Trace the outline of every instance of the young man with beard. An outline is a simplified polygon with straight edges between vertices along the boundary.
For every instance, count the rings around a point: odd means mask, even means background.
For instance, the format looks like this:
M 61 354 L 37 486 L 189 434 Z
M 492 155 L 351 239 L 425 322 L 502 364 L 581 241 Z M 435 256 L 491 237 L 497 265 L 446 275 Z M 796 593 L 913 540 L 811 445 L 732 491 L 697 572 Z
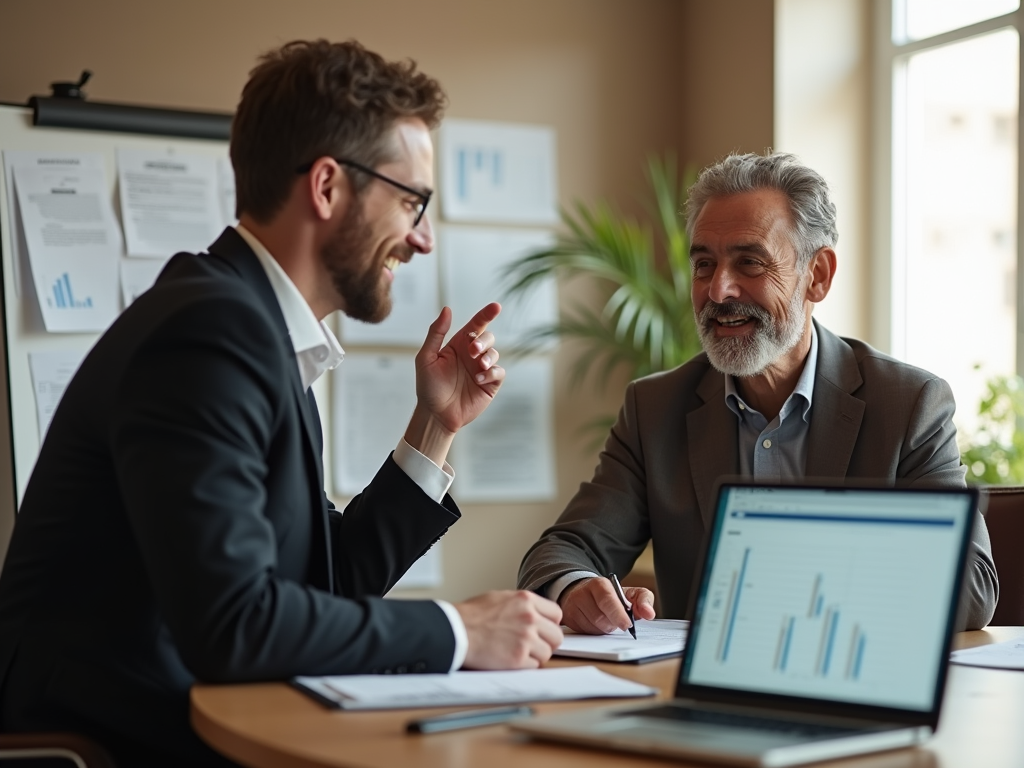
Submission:
M 364 492 L 340 514 L 324 495 L 320 423 L 310 384 L 342 360 L 342 350 L 323 319 L 335 310 L 372 323 L 387 317 L 396 268 L 434 245 L 426 210 L 433 182 L 430 130 L 440 119 L 445 100 L 441 87 L 409 62 L 389 63 L 357 44 L 293 43 L 267 55 L 251 74 L 234 119 L 231 143 L 240 225 L 226 230 L 204 255 L 177 254 L 152 288 L 124 312 L 85 359 L 53 418 L 23 501 L 0 583 L 0 731 L 71 730 L 91 735 L 110 750 L 120 765 L 216 765 L 224 762 L 193 735 L 188 722 L 188 689 L 197 679 L 213 682 L 284 680 L 299 674 L 446 672 L 455 668 L 536 668 L 561 641 L 558 605 L 528 592 L 494 592 L 457 604 L 379 599 L 460 516 L 448 492 L 453 474 L 445 459 L 455 433 L 487 407 L 504 378 L 488 325 L 501 309 L 489 303 L 444 345 L 452 317 L 447 307 L 430 327 L 415 361 L 417 404 L 403 439 Z
M 640 553 L 652 541 L 662 614 L 671 618 L 685 618 L 700 547 L 713 513 L 715 480 L 725 474 L 777 481 L 802 478 L 863 478 L 909 485 L 964 487 L 964 474 L 955 440 L 953 395 L 945 381 L 893 359 L 856 340 L 839 338 L 812 319 L 813 305 L 827 297 L 836 269 L 836 213 L 823 178 L 787 153 L 732 155 L 704 170 L 690 191 L 686 211 L 692 273 L 692 300 L 704 353 L 676 369 L 632 382 L 592 480 L 582 486 L 557 521 L 528 552 L 520 568 L 519 585 L 559 601 L 566 625 L 578 631 L 602 634 L 630 623 L 605 574 L 629 572 Z M 991 619 L 999 591 L 985 521 L 977 516 L 958 628 L 981 628 Z M 654 618 L 653 596 L 647 589 L 626 589 L 637 618 Z

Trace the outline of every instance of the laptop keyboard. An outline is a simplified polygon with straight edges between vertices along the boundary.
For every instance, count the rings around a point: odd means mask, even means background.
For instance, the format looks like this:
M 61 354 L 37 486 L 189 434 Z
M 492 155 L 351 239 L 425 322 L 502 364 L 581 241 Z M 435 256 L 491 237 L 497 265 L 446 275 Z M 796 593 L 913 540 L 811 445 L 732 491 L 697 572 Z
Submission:
M 864 729 L 802 723 L 786 720 L 672 706 L 661 706 L 641 710 L 623 711 L 614 714 L 619 717 L 640 717 L 759 730 L 773 733 L 813 738 L 831 738 L 863 733 Z

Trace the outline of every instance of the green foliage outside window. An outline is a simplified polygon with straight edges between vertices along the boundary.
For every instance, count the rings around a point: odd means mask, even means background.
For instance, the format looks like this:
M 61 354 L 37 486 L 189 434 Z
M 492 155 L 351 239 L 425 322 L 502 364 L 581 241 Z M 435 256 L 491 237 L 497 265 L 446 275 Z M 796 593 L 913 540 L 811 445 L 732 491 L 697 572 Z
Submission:
M 1024 484 L 1024 430 L 1019 428 L 1024 422 L 1024 381 L 1018 376 L 996 376 L 987 381 L 985 394 L 978 407 L 978 426 L 961 441 L 961 461 L 967 468 L 967 481 L 971 483 L 993 485 Z

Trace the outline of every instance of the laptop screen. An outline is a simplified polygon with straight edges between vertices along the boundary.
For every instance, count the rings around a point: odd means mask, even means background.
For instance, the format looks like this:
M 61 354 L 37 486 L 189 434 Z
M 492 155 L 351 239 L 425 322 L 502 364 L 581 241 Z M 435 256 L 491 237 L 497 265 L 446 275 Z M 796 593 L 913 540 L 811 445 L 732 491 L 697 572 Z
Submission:
M 974 507 L 973 492 L 728 486 L 721 487 L 715 528 L 705 566 L 682 675 L 683 683 L 924 711 L 932 709 L 941 670 L 961 555 Z

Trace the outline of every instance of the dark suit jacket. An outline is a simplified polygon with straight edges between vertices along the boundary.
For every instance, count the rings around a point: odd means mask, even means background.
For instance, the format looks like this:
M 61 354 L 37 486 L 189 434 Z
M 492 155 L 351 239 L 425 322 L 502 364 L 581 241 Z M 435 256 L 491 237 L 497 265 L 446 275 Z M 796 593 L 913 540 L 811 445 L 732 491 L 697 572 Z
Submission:
M 7 730 L 71 729 L 93 735 L 126 764 L 198 764 L 215 758 L 189 730 L 187 692 L 196 679 L 212 682 L 283 680 L 299 674 L 447 671 L 454 655 L 454 636 L 444 612 L 432 601 L 387 601 L 379 599 L 460 515 L 450 497 L 437 505 L 388 457 L 372 482 L 341 514 L 329 504 L 323 491 L 322 438 L 314 401 L 303 392 L 293 350 L 279 306 L 262 266 L 237 232 L 229 228 L 204 255 L 178 254 L 152 289 L 128 308 L 90 352 L 67 389 L 50 426 L 21 507 L 0 583 L 0 728 Z
M 723 375 L 713 369 L 703 353 L 678 368 L 635 381 L 627 388 L 624 405 L 608 438 L 593 479 L 582 485 L 558 520 L 525 555 L 519 574 L 520 588 L 539 590 L 560 576 L 575 570 L 627 573 L 648 542 L 652 541 L 661 613 L 667 617 L 686 617 L 701 545 L 713 517 L 715 480 L 724 475 L 739 475 L 738 429 L 736 417 L 725 404 Z M 886 356 L 860 341 L 839 338 L 815 322 L 819 346 L 807 445 L 805 476 L 815 478 L 863 478 L 900 484 L 963 488 L 965 470 L 960 464 L 952 418 L 955 406 L 951 390 L 941 378 Z M 958 627 L 981 628 L 991 619 L 998 595 L 998 584 L 987 530 L 981 515 L 977 516 Z

